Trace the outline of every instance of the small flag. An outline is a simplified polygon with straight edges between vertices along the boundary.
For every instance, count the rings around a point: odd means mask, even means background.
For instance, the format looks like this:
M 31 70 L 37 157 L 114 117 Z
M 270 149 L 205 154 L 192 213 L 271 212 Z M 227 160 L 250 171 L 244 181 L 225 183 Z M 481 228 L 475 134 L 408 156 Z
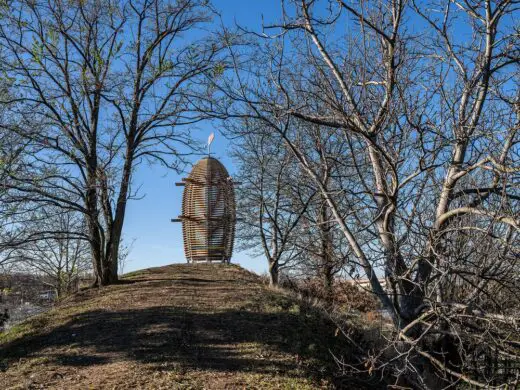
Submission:
M 208 140 L 208 147 L 210 146 L 214 139 L 214 132 L 213 132 L 209 135 Z

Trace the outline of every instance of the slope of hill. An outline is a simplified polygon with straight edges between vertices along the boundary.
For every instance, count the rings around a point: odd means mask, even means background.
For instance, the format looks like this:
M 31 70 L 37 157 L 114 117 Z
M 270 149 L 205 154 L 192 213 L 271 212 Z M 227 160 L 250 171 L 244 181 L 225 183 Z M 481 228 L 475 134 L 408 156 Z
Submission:
M 126 275 L 121 284 L 99 289 L 87 289 L 73 296 L 54 309 L 14 328 L 0 336 L 0 388 L 59 388 L 66 389 L 109 388 L 128 389 L 135 388 L 210 389 L 231 388 L 290 389 L 331 388 L 333 384 L 330 375 L 333 362 L 330 347 L 339 341 L 335 327 L 316 311 L 287 294 L 264 286 L 259 277 L 236 266 L 200 264 L 196 265 L 174 265 L 140 271 Z

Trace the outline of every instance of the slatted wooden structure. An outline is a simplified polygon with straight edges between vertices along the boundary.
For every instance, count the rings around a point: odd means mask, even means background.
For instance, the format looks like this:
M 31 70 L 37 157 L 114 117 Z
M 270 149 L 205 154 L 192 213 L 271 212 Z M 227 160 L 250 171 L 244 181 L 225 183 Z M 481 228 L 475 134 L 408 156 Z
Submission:
M 185 186 L 182 205 L 182 215 L 171 221 L 182 222 L 182 226 L 185 254 L 188 262 L 229 262 L 232 254 L 235 231 L 236 216 L 234 190 L 234 184 L 225 167 L 216 158 L 206 157 L 196 163 L 188 177 L 183 179 L 183 183 L 176 184 Z

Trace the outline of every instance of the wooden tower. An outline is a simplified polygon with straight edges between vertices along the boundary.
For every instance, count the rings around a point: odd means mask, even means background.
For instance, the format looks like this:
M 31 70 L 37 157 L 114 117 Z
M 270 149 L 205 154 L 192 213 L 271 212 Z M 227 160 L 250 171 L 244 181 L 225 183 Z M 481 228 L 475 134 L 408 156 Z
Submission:
M 229 263 L 232 255 L 235 231 L 236 215 L 234 189 L 234 184 L 225 167 L 217 159 L 208 156 L 198 161 L 193 167 L 188 177 L 183 179 L 181 183 L 175 184 L 184 187 L 182 206 L 182 214 L 172 222 L 182 222 L 182 226 L 185 255 L 188 263 L 197 262 L 222 262 Z

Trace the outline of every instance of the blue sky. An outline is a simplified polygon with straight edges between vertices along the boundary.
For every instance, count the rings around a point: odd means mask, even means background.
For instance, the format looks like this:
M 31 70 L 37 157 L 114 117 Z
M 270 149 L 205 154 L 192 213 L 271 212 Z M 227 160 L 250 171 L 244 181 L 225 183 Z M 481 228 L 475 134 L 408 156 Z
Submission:
M 185 261 L 182 245 L 181 224 L 170 223 L 170 219 L 180 215 L 182 187 L 176 187 L 174 183 L 186 175 L 176 175 L 159 165 L 148 166 L 144 164 L 135 172 L 134 185 L 141 185 L 140 193 L 145 198 L 129 203 L 124 230 L 124 235 L 127 242 L 133 242 L 133 248 L 123 271 L 128 272 L 133 270 Z M 229 26 L 234 25 L 235 22 L 252 30 L 261 32 L 263 20 L 266 25 L 281 20 L 281 0 L 212 0 L 213 5 L 221 12 L 224 23 Z M 213 130 L 217 135 L 212 148 L 212 153 L 224 163 L 231 175 L 235 174 L 236 166 L 229 155 L 231 144 L 218 131 L 218 126 L 208 122 L 199 124 L 192 134 L 196 138 L 204 142 Z M 253 258 L 246 253 L 235 252 L 232 261 L 259 274 L 267 271 L 266 260 L 262 257 Z M 408 30 L 417 34 L 424 34 L 424 21 L 412 12 L 408 12 L 406 26 Z M 336 33 L 347 33 L 356 27 L 348 19 L 337 25 Z M 454 29 L 459 40 L 468 40 L 468 31 L 455 23 Z M 193 164 L 199 158 L 195 156 L 191 160 Z
M 179 216 L 181 209 L 182 187 L 176 187 L 175 183 L 186 175 L 178 175 L 157 164 L 153 165 L 142 164 L 135 173 L 134 180 L 135 187 L 141 185 L 140 194 L 145 198 L 131 201 L 128 206 L 124 229 L 124 236 L 127 243 L 133 242 L 132 248 L 123 271 L 128 272 L 133 270 L 174 263 L 185 262 L 182 240 L 181 224 L 171 223 L 170 219 Z M 262 20 L 262 14 L 266 21 L 280 18 L 280 0 L 214 0 L 213 4 L 221 11 L 224 23 L 230 25 L 236 22 L 242 25 L 246 25 L 249 29 L 261 30 Z M 212 131 L 217 135 L 212 147 L 212 155 L 221 160 L 232 176 L 236 169 L 235 165 L 229 155 L 230 143 L 221 135 L 213 124 L 208 122 L 200 124 L 193 131 L 193 135 L 198 139 L 205 141 Z M 246 253 L 235 251 L 232 262 L 258 273 L 264 273 L 267 269 L 266 260 L 262 257 L 253 258 Z M 199 158 L 194 156 L 190 159 L 193 163 Z

